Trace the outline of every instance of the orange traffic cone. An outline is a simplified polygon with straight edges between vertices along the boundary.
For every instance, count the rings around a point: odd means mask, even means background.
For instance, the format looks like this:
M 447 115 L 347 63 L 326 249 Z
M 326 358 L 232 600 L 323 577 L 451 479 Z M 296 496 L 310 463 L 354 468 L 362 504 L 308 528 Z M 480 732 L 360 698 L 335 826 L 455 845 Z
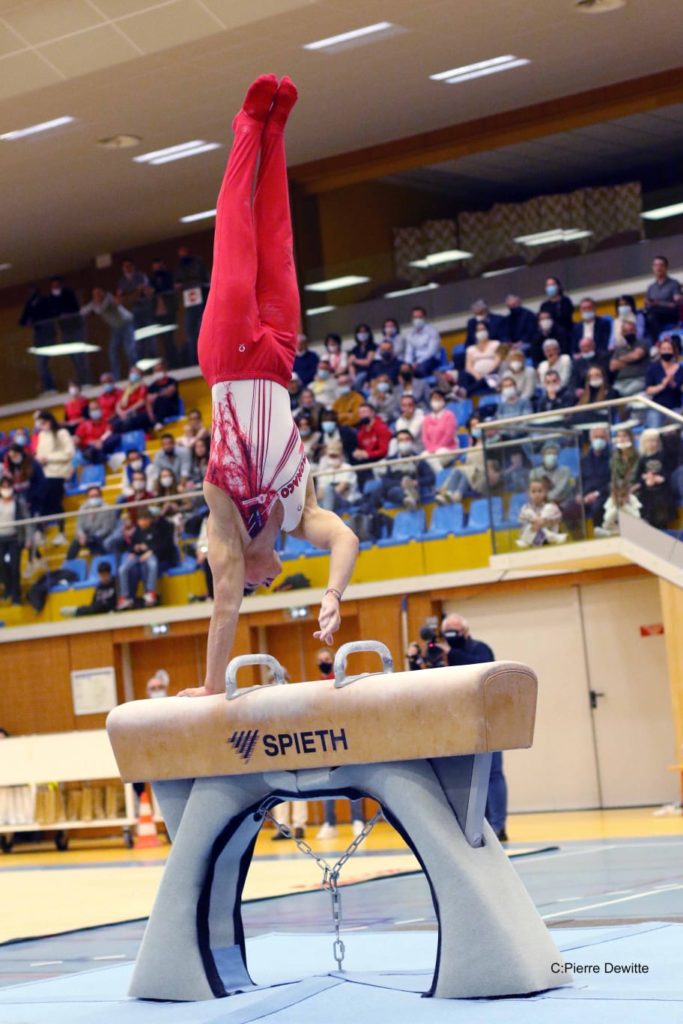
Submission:
M 159 846 L 160 842 L 152 813 L 152 809 L 149 797 L 144 791 L 139 800 L 139 811 L 137 829 L 137 833 L 134 845 L 136 849 L 150 848 Z

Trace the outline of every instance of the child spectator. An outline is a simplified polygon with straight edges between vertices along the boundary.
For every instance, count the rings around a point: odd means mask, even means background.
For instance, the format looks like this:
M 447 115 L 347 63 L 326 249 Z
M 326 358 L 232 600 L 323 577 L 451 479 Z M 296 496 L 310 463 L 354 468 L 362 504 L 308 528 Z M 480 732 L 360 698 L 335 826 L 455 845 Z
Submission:
M 548 499 L 548 491 L 545 482 L 539 478 L 529 482 L 528 501 L 520 510 L 519 519 L 522 524 L 520 535 L 516 542 L 517 546 L 521 548 L 537 547 L 545 545 L 562 543 L 567 540 L 567 534 L 560 531 L 562 517 L 559 506 Z
M 88 406 L 88 418 L 84 418 L 75 429 L 75 442 L 84 461 L 93 464 L 100 464 L 105 462 L 108 455 L 115 451 L 118 447 L 120 442 L 120 436 L 113 431 L 110 424 L 103 416 L 98 399 L 92 399 Z
M 111 563 L 104 561 L 99 563 L 97 570 L 98 581 L 90 604 L 74 607 L 63 607 L 59 610 L 62 616 L 74 616 L 79 617 L 112 612 L 116 610 L 117 600 L 117 589 L 116 580 L 112 573 Z
M 116 511 L 105 503 L 99 486 L 94 485 L 88 488 L 86 501 L 80 506 L 76 524 L 76 534 L 69 547 L 67 555 L 69 559 L 76 558 L 82 548 L 87 548 L 91 554 L 101 554 L 104 550 L 104 543 L 114 530 L 116 525 Z

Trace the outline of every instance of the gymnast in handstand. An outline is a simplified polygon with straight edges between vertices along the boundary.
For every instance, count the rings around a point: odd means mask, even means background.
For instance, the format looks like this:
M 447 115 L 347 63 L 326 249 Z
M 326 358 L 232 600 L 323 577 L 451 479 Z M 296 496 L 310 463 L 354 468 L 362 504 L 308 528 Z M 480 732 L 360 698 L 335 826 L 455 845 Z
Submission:
M 233 123 L 234 140 L 218 200 L 211 288 L 199 336 L 199 363 L 212 394 L 211 454 L 203 489 L 210 511 L 208 523 L 208 558 L 214 581 L 214 607 L 208 635 L 207 668 L 204 686 L 183 691 L 187 697 L 222 692 L 244 588 L 270 584 L 282 569 L 275 547 L 280 529 L 331 553 L 328 585 L 321 606 L 315 637 L 328 646 L 340 625 L 340 601 L 354 568 L 358 550 L 358 539 L 336 514 L 319 508 L 299 432 L 293 420 L 287 386 L 291 378 L 301 311 L 294 263 L 284 141 L 286 121 L 298 95 L 291 79 L 265 75 L 253 82 Z

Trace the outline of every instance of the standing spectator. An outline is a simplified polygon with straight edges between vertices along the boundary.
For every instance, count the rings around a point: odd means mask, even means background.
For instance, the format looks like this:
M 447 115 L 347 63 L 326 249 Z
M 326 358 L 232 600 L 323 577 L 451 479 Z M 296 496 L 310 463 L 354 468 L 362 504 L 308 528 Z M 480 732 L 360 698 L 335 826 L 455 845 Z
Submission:
M 599 367 L 607 379 L 610 357 L 606 351 L 596 352 L 595 342 L 592 338 L 584 337 L 578 342 L 578 350 L 574 356 L 570 386 L 578 399 L 586 385 L 586 379 L 592 367 Z
M 646 394 L 664 409 L 679 410 L 683 400 L 682 390 L 683 386 L 683 365 L 681 365 L 681 354 L 679 336 L 674 335 L 663 339 L 658 346 L 658 358 L 650 364 L 646 376 Z M 649 408 L 646 414 L 647 427 L 654 428 L 662 426 L 665 420 L 664 414 Z
M 678 321 L 678 306 L 681 300 L 681 285 L 677 280 L 670 277 L 668 273 L 669 265 L 668 259 L 663 256 L 655 256 L 652 265 L 654 280 L 649 286 L 646 292 L 645 304 L 646 326 L 649 338 L 653 344 L 658 340 L 660 333 L 668 327 L 674 326 Z
M 146 274 L 137 268 L 133 260 L 129 258 L 125 258 L 122 263 L 122 273 L 117 286 L 117 296 L 133 315 L 134 327 L 136 331 L 150 326 L 154 320 L 154 291 Z M 151 353 L 151 338 L 146 338 L 137 343 L 138 358 L 143 357 L 149 357 Z
M 326 357 L 332 373 L 337 376 L 346 371 L 348 367 L 348 355 L 343 351 L 341 335 L 334 333 L 328 333 L 323 344 L 326 350 Z
M 171 433 L 163 433 L 161 437 L 161 449 L 154 457 L 152 464 L 157 475 L 166 469 L 173 473 L 176 480 L 184 482 L 188 479 L 190 470 L 190 453 L 188 449 L 176 445 L 175 439 Z
M 353 454 L 357 444 L 357 432 L 353 427 L 341 423 L 335 408 L 322 411 L 320 418 L 321 444 L 325 445 L 336 439 L 342 443 L 344 454 L 346 461 L 351 462 Z M 314 462 L 319 459 L 323 453 L 320 449 L 314 456 Z
M 572 372 L 572 361 L 569 355 L 561 353 L 560 346 L 557 340 L 549 337 L 543 344 L 543 353 L 545 358 L 538 366 L 537 370 L 540 384 L 543 385 L 546 374 L 551 369 L 557 372 L 563 387 L 567 387 L 570 383 Z
M 164 359 L 159 359 L 154 368 L 154 379 L 147 389 L 146 402 L 146 412 L 151 423 L 156 427 L 162 425 L 166 420 L 177 418 L 180 414 L 180 398 L 177 380 L 169 375 Z
M 616 299 L 615 304 L 616 315 L 613 319 L 609 346 L 610 350 L 618 343 L 622 341 L 622 326 L 624 318 L 635 321 L 637 339 L 641 341 L 646 338 L 647 334 L 645 314 L 636 308 L 636 304 L 632 295 L 621 295 Z
M 574 305 L 570 298 L 565 295 L 560 280 L 556 277 L 551 276 L 546 279 L 545 286 L 546 300 L 540 305 L 540 312 L 548 312 L 556 324 L 562 327 L 567 339 L 572 335 Z
M 537 331 L 537 316 L 532 310 L 524 306 L 520 297 L 514 294 L 509 294 L 506 298 L 505 302 L 509 313 L 503 319 L 503 323 L 500 332 L 500 340 L 520 349 L 526 354 L 531 354 L 532 343 Z
M 445 649 L 449 666 L 458 666 L 491 662 L 495 660 L 494 654 L 488 645 L 472 638 L 468 622 L 460 615 L 451 613 L 444 618 L 441 625 L 441 633 L 447 645 Z M 503 758 L 501 752 L 493 752 L 492 762 L 486 807 L 486 817 L 500 842 L 508 842 L 506 830 L 507 808 L 507 787 L 503 771 Z
M 304 387 L 310 385 L 316 375 L 318 368 L 319 358 L 317 354 L 308 348 L 308 340 L 305 335 L 300 334 L 297 338 L 296 345 L 296 353 L 293 366 L 293 375 L 297 377 L 300 383 Z
M 109 372 L 105 372 L 100 376 L 101 392 L 97 400 L 101 410 L 103 419 L 107 421 L 111 420 L 116 414 L 116 407 L 123 393 L 121 389 L 116 386 L 113 374 Z
M 376 411 L 370 403 L 364 403 L 360 409 L 359 428 L 357 434 L 357 446 L 353 453 L 355 463 L 368 463 L 384 459 L 388 452 L 389 442 L 392 436 L 391 431 L 383 421 L 376 415 Z
M 416 377 L 423 378 L 432 375 L 439 366 L 441 361 L 441 336 L 437 329 L 427 322 L 426 310 L 422 307 L 416 305 L 411 313 L 412 327 L 406 337 L 406 362 L 410 364 Z
M 108 349 L 109 365 L 115 380 L 120 380 L 122 376 L 120 353 L 124 352 L 130 368 L 134 366 L 137 360 L 137 349 L 132 314 L 110 293 L 97 286 L 92 291 L 92 300 L 79 311 L 83 317 L 93 314 L 100 316 L 109 328 L 110 333 Z
M 101 464 L 105 462 L 108 456 L 118 449 L 121 437 L 113 431 L 111 425 L 103 417 L 98 399 L 91 399 L 88 408 L 88 417 L 83 419 L 77 427 L 74 435 L 76 444 L 84 461 L 91 464 Z
M 5 590 L 5 597 L 9 599 L 13 605 L 19 605 L 21 601 L 20 576 L 20 561 L 24 538 L 23 528 L 16 523 L 28 517 L 28 509 L 21 496 L 15 493 L 11 478 L 4 475 L 0 481 L 0 574 Z
M 451 410 L 446 408 L 443 396 L 439 391 L 433 391 L 430 400 L 430 411 L 424 418 L 422 429 L 422 441 L 425 451 L 434 457 L 428 461 L 432 469 L 436 475 L 460 448 L 456 440 L 457 422 Z
M 595 303 L 592 298 L 586 297 L 580 301 L 579 308 L 581 321 L 572 325 L 571 346 L 572 354 L 577 353 L 581 338 L 589 338 L 594 341 L 596 351 L 602 353 L 607 351 L 609 344 L 611 332 L 611 323 L 608 318 L 597 315 Z
M 62 515 L 65 483 L 73 474 L 73 459 L 75 452 L 73 439 L 67 430 L 59 425 L 51 412 L 43 410 L 38 413 L 38 423 L 39 435 L 35 459 L 42 465 L 46 480 L 45 516 Z M 56 545 L 67 542 L 62 530 L 63 525 L 60 519 L 57 534 L 53 540 Z
M 338 396 L 333 404 L 333 408 L 337 414 L 339 423 L 352 427 L 358 426 L 359 412 L 364 400 L 362 395 L 351 387 L 351 378 L 346 372 L 338 376 Z
M 73 289 L 65 287 L 63 277 L 52 277 L 50 284 L 50 291 L 49 304 L 52 316 L 56 318 L 62 343 L 84 342 L 85 338 L 84 325 L 79 301 Z M 75 369 L 76 378 L 80 384 L 86 384 L 90 382 L 86 353 L 75 353 L 70 356 Z
M 340 441 L 332 440 L 325 445 L 324 452 L 319 461 L 318 465 L 321 475 L 316 477 L 316 488 L 319 503 L 321 507 L 338 513 L 348 510 L 350 506 L 359 500 L 359 493 L 357 475 L 348 463 L 343 460 L 343 449 Z
M 64 426 L 73 434 L 76 429 L 87 415 L 88 405 L 88 401 L 82 394 L 82 390 L 80 384 L 75 381 L 71 381 L 68 386 L 68 398 L 64 406 Z
M 348 365 L 356 387 L 361 388 L 364 383 L 366 375 L 375 357 L 376 347 L 371 327 L 367 324 L 360 324 L 356 326 L 354 334 L 355 344 L 348 356 Z
M 644 392 L 649 359 L 646 343 L 637 339 L 635 321 L 624 318 L 622 324 L 622 341 L 614 346 L 610 363 L 610 370 L 614 375 L 613 388 L 620 397 L 627 397 Z
M 382 340 L 386 339 L 391 341 L 394 354 L 400 363 L 405 361 L 406 339 L 402 333 L 398 321 L 392 318 L 385 318 L 383 325 L 383 336 Z
M 602 525 L 605 504 L 609 495 L 611 474 L 610 465 L 610 435 L 608 426 L 593 426 L 589 433 L 590 447 L 582 457 L 580 466 L 583 491 L 582 500 L 586 518 L 591 519 L 595 528 Z
M 120 433 L 136 430 L 150 430 L 151 424 L 147 411 L 147 388 L 142 379 L 142 375 L 138 367 L 132 366 L 127 382 L 116 405 L 114 417 L 112 421 L 113 428 Z
M 39 348 L 49 347 L 57 342 L 56 323 L 53 317 L 49 299 L 43 294 L 37 285 L 30 285 L 29 293 L 19 321 L 20 326 L 32 328 L 32 347 Z M 49 356 L 36 356 L 42 394 L 56 392 L 56 386 L 49 365 Z
M 501 369 L 502 373 L 509 375 L 514 381 L 520 398 L 530 400 L 534 397 L 538 384 L 537 373 L 533 366 L 526 365 L 523 351 L 514 348 L 509 354 Z
M 325 799 L 324 804 L 324 810 L 325 820 L 317 834 L 316 838 L 322 840 L 335 838 L 337 836 L 335 799 Z M 317 652 L 316 661 L 320 678 L 329 680 L 334 678 L 333 667 L 334 652 L 328 648 L 323 648 Z M 352 832 L 354 836 L 358 836 L 364 827 L 363 803 L 362 799 L 351 801 Z
M 118 599 L 117 610 L 123 610 L 133 607 L 138 583 L 142 579 L 144 590 L 144 603 L 146 607 L 152 607 L 158 604 L 158 596 L 156 591 L 158 575 L 177 563 L 177 551 L 175 547 L 173 525 L 164 518 L 154 519 L 148 507 L 143 507 L 138 511 L 137 522 L 118 572 L 120 598 Z
M 154 322 L 163 326 L 176 326 L 177 302 L 174 286 L 173 277 L 162 259 L 156 257 L 152 262 L 149 282 L 154 294 L 153 299 L 154 306 L 153 311 Z M 160 336 L 167 365 L 173 369 L 178 368 L 179 362 L 175 339 L 175 331 L 166 331 Z
M 97 584 L 90 604 L 73 607 L 60 607 L 60 614 L 64 616 L 72 616 L 80 617 L 98 614 L 105 614 L 116 610 L 117 598 L 116 580 L 112 573 L 111 564 L 107 561 L 103 561 L 98 564 L 97 571 Z
M 196 408 L 189 410 L 187 417 L 187 423 L 184 428 L 182 436 L 177 440 L 177 444 L 182 447 L 193 448 L 195 441 L 199 439 L 205 440 L 208 444 L 210 436 L 208 430 L 203 423 L 201 411 Z
M 42 466 L 34 457 L 28 447 L 17 444 L 16 440 L 9 447 L 4 457 L 2 476 L 11 478 L 15 494 L 26 502 L 31 517 L 38 517 L 44 515 L 46 506 L 47 486 Z
M 95 555 L 100 554 L 104 551 L 104 542 L 114 531 L 116 524 L 116 515 L 114 510 L 104 502 L 100 486 L 93 485 L 88 488 L 86 501 L 81 505 L 77 519 L 75 536 L 68 549 L 67 558 L 72 559 L 78 557 L 80 549 L 87 548 L 90 553 Z
M 381 375 L 387 375 L 395 386 L 398 382 L 401 365 L 399 359 L 395 356 L 392 344 L 390 340 L 385 338 L 380 341 L 377 357 L 369 366 L 366 376 L 366 383 L 371 382 Z
M 174 276 L 175 290 L 182 294 L 184 313 L 185 345 L 183 351 L 183 363 L 187 366 L 194 366 L 197 362 L 197 345 L 204 307 L 204 286 L 209 279 L 202 260 L 198 256 L 192 255 L 186 245 L 178 247 L 178 262 Z
M 422 432 L 425 415 L 422 410 L 417 407 L 416 402 L 413 396 L 405 393 L 400 399 L 400 415 L 396 421 L 395 425 L 395 429 L 397 433 L 401 430 L 408 430 L 416 443 L 416 448 L 419 453 L 423 450 Z
M 505 318 L 490 311 L 487 303 L 482 299 L 478 299 L 471 306 L 472 316 L 467 320 L 466 335 L 466 346 L 474 345 L 476 338 L 476 333 L 482 326 L 486 328 L 490 338 L 500 341 L 503 335 L 505 326 Z
M 500 365 L 501 359 L 499 352 L 500 344 L 499 340 L 491 339 L 485 326 L 478 326 L 475 335 L 475 343 L 467 348 L 465 360 L 465 370 L 462 381 L 469 394 L 478 394 L 492 391 L 495 381 L 494 376 Z

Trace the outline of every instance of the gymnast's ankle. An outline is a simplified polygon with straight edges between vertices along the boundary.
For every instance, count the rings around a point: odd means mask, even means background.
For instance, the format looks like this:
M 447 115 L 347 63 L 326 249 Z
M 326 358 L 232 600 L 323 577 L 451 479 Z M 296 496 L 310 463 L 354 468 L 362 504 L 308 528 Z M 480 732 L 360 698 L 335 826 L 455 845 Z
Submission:
M 264 125 L 278 88 L 277 78 L 271 74 L 259 76 L 250 86 L 246 94 L 242 107 L 234 121 L 241 119 L 245 116 L 255 122 Z
M 279 86 L 274 98 L 273 105 L 269 113 L 266 125 L 269 130 L 283 131 L 290 113 L 298 98 L 298 92 L 292 80 L 286 75 L 280 81 Z

